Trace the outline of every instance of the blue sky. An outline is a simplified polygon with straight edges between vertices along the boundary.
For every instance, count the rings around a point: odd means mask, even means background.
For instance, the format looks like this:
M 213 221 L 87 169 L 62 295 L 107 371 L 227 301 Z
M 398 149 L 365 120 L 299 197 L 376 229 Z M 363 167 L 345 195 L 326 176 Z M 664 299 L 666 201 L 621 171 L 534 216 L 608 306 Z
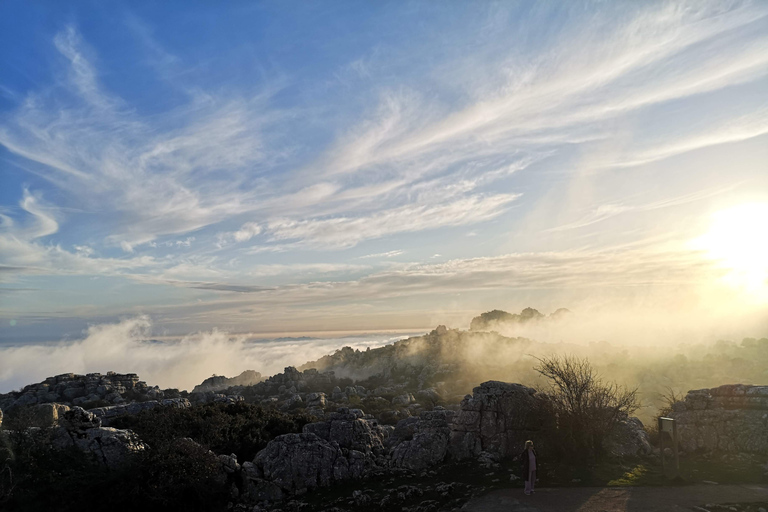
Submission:
M 614 306 L 710 311 L 721 304 L 765 313 L 765 275 L 750 268 L 752 282 L 722 281 L 725 274 L 741 271 L 694 243 L 707 233 L 717 212 L 768 201 L 768 6 L 762 2 L 31 2 L 8 0 L 0 5 L 0 337 L 10 343 L 75 337 L 88 325 L 148 313 L 158 333 L 178 334 L 214 327 L 243 333 L 426 328 L 442 321 L 462 325 L 476 313 L 490 308 L 567 307 L 593 312 Z M 763 217 L 750 215 L 751 235 L 765 236 Z

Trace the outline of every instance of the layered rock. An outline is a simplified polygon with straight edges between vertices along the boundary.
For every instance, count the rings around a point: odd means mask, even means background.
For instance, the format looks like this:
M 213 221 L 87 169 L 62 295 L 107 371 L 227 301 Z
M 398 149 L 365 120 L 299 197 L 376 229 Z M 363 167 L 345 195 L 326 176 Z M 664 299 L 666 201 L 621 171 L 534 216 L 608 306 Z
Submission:
M 768 386 L 738 385 L 721 386 L 717 388 L 689 391 L 684 400 L 673 404 L 673 412 L 669 415 L 676 420 L 681 449 L 688 452 L 697 451 L 721 451 L 738 452 L 768 455 Z
M 75 447 L 84 452 L 92 454 L 97 461 L 109 469 L 115 469 L 125 464 L 132 455 L 148 448 L 133 431 L 102 427 L 99 418 L 78 406 L 64 412 L 60 421 L 60 427 L 56 428 L 53 435 L 53 443 L 55 447 L 60 448 Z
M 69 373 L 47 378 L 43 382 L 26 386 L 21 391 L 4 394 L 0 394 L 0 408 L 8 410 L 18 406 L 32 405 L 46 403 L 61 403 L 71 405 L 82 405 L 91 402 L 104 401 L 115 404 L 123 403 L 129 400 L 126 395 L 136 398 L 151 399 L 160 399 L 164 397 L 164 393 L 157 387 L 150 387 L 135 374 L 121 374 L 109 371 L 105 376 L 99 373 L 91 373 L 84 375 Z
M 330 413 L 325 421 L 305 425 L 302 433 L 279 436 L 268 443 L 267 447 L 258 453 L 252 463 L 247 462 L 242 465 L 243 490 L 254 500 L 272 500 L 345 481 L 360 479 L 397 468 L 420 470 L 440 462 L 446 457 L 450 436 L 450 424 L 453 412 L 438 408 L 400 422 L 397 427 L 379 425 L 377 421 L 359 409 L 339 408 L 338 412 Z
M 128 414 L 134 415 L 146 410 L 152 409 L 156 407 L 169 407 L 181 409 L 191 407 L 190 401 L 185 398 L 176 398 L 172 399 L 166 399 L 159 401 L 149 401 L 95 408 L 88 411 L 101 419 L 103 425 L 108 425 L 113 418 Z
M 515 457 L 523 450 L 525 441 L 529 439 L 536 439 L 544 424 L 543 414 L 546 404 L 536 394 L 536 390 L 519 384 L 513 384 L 495 381 L 488 381 L 475 388 L 472 395 L 467 395 L 453 421 L 450 444 L 450 453 L 459 459 L 477 457 L 483 452 L 488 452 L 501 457 Z
M 70 410 L 70 406 L 65 404 L 53 403 L 45 403 L 30 408 L 27 420 L 25 425 L 31 427 L 46 428 L 59 425 L 60 420 L 62 420 L 65 413 Z
M 436 407 L 433 411 L 423 411 L 418 418 L 409 418 L 400 421 L 391 436 L 394 441 L 390 443 L 394 446 L 391 455 L 391 466 L 415 470 L 421 470 L 439 463 L 443 461 L 447 455 L 451 434 L 451 425 L 455 412 L 446 410 L 441 407 Z

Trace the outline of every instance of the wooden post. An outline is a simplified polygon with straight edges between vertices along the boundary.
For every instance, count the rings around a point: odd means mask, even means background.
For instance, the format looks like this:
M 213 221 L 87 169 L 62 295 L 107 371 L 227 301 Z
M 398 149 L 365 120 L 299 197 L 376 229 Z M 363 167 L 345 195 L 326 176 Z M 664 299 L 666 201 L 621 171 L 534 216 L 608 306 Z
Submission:
M 676 420 L 673 424 L 673 446 L 675 461 L 676 472 L 676 476 L 678 477 L 680 476 L 679 457 L 678 437 L 677 426 Z
M 659 438 L 660 448 L 660 455 L 661 459 L 662 475 L 666 477 L 664 457 L 664 441 L 663 443 L 665 433 L 662 429 L 662 420 L 659 416 L 658 421 Z

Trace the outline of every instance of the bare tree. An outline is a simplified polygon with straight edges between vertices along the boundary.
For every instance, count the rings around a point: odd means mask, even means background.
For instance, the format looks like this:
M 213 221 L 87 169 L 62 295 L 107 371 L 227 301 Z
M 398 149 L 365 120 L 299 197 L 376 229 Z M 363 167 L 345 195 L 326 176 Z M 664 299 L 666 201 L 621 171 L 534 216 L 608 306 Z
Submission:
M 670 386 L 666 386 L 664 392 L 659 393 L 659 397 L 662 402 L 663 406 L 660 408 L 659 413 L 660 416 L 666 416 L 673 411 L 673 406 L 675 403 L 683 400 L 685 396 L 684 394 L 677 391 Z
M 601 456 L 603 441 L 619 423 L 639 408 L 637 389 L 629 389 L 614 382 L 604 382 L 592 367 L 588 360 L 570 356 L 553 356 L 546 358 L 537 358 L 539 363 L 534 369 L 551 381 L 551 388 L 548 392 L 552 408 L 556 433 L 555 440 L 564 456 Z

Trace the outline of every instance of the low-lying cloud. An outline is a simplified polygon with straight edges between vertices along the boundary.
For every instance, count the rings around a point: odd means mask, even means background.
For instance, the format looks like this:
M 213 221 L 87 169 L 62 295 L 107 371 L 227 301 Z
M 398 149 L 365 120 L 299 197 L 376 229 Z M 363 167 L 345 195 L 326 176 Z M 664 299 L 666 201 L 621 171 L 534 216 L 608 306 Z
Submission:
M 83 339 L 67 342 L 0 348 L 0 392 L 7 392 L 61 373 L 80 373 L 116 371 L 123 373 L 136 373 L 149 384 L 190 390 L 212 374 L 234 376 L 249 368 L 268 375 L 280 372 L 287 366 L 297 366 L 346 346 L 362 349 L 384 345 L 401 337 L 391 335 L 350 337 L 342 338 L 292 338 L 260 341 L 251 339 L 248 335 L 235 335 L 219 330 L 194 333 L 173 341 L 157 341 L 152 339 L 152 320 L 146 316 L 138 316 L 115 323 L 91 326 Z

